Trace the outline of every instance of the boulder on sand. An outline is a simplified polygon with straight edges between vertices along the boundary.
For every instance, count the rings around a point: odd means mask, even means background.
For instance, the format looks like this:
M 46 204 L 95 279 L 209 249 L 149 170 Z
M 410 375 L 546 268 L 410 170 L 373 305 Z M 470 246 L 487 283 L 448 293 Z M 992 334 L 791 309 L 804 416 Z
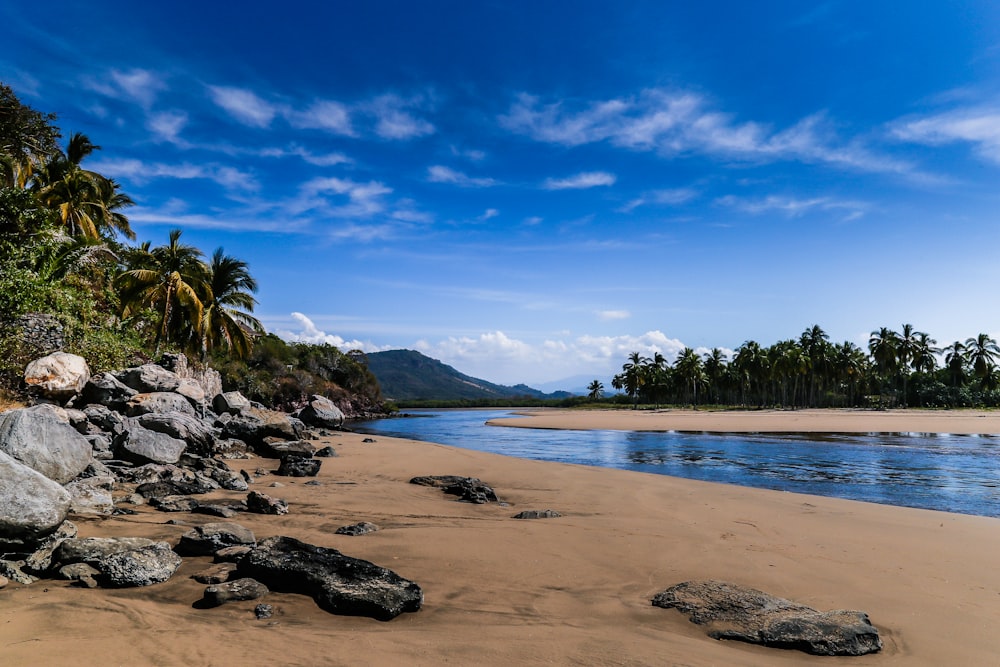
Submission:
M 53 532 L 65 519 L 70 507 L 71 498 L 69 493 L 59 484 L 16 460 L 4 452 L 0 452 L 0 539 L 33 540 Z
M 90 378 L 90 370 L 85 360 L 80 356 L 63 352 L 56 352 L 30 362 L 25 370 L 24 381 L 31 391 L 53 400 L 64 402 L 80 392 Z
M 93 451 L 89 441 L 72 427 L 62 410 L 53 406 L 40 405 L 35 407 L 10 410 L 0 415 L 0 450 L 59 484 L 67 483 L 82 473 L 93 460 Z

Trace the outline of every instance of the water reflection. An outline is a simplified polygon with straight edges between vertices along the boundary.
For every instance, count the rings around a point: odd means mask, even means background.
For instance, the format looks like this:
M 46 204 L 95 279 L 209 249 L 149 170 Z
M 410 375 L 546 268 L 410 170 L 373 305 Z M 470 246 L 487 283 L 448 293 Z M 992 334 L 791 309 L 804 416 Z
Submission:
M 358 431 L 412 438 L 520 457 L 641 471 L 709 481 L 988 516 L 1000 516 L 1000 437 L 913 433 L 878 434 L 719 434 L 696 432 L 564 431 L 486 427 L 486 420 L 511 416 L 507 411 L 457 410 L 420 412 L 428 418 L 380 420 L 357 425 Z

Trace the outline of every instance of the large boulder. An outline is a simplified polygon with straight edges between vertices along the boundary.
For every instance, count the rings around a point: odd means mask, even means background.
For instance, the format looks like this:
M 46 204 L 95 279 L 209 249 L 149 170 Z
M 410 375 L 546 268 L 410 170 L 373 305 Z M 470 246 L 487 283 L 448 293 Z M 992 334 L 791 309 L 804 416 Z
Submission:
M 213 555 L 221 549 L 233 546 L 256 546 L 256 538 L 251 530 L 239 524 L 228 522 L 215 522 L 206 524 L 194 528 L 181 536 L 180 541 L 175 549 L 180 555 L 194 556 Z
M 218 394 L 214 397 L 212 405 L 214 412 L 221 414 L 238 414 L 250 409 L 251 405 L 249 400 L 238 391 L 231 391 Z
M 69 493 L 59 484 L 3 452 L 0 452 L 0 539 L 34 540 L 51 533 L 65 520 L 70 507 L 71 498 Z
M 166 464 L 176 464 L 187 447 L 185 441 L 143 427 L 135 420 L 129 420 L 128 427 L 115 441 L 115 454 L 121 459 L 141 465 L 149 463 Z
M 773 647 L 798 650 L 817 655 L 841 655 L 858 656 L 879 651 L 883 647 L 878 632 L 864 612 L 839 610 L 824 612 L 750 588 L 726 582 L 709 580 L 685 582 L 667 589 L 652 599 L 653 606 L 676 609 L 688 615 L 692 623 L 709 625 L 709 636 L 718 639 L 732 639 Z
M 76 538 L 64 540 L 58 547 L 54 556 L 54 561 L 64 565 L 76 563 L 84 563 L 95 565 L 112 554 L 130 551 L 153 545 L 154 541 L 147 538 L 135 537 L 91 537 L 87 538 Z
M 234 416 L 228 414 L 221 416 L 219 422 L 222 427 L 224 437 L 242 440 L 255 448 L 263 445 L 265 438 L 271 437 L 283 440 L 300 440 L 304 431 L 301 420 L 294 419 L 285 413 L 258 408 L 251 408 Z
M 138 417 L 137 422 L 146 429 L 166 434 L 174 438 L 182 440 L 187 444 L 187 451 L 202 455 L 212 455 L 216 438 L 214 431 L 210 426 L 196 417 L 183 412 L 172 411 L 163 413 L 147 413 Z
M 25 370 L 24 381 L 30 390 L 50 399 L 58 401 L 67 401 L 81 391 L 90 377 L 90 370 L 85 360 L 80 356 L 63 352 L 53 352 L 53 353 L 30 362 Z
M 180 384 L 181 378 L 176 374 L 157 364 L 146 364 L 141 366 L 118 371 L 114 374 L 121 382 L 140 393 L 169 392 L 174 392 Z
M 300 411 L 299 418 L 308 425 L 336 429 L 342 427 L 346 417 L 340 408 L 327 398 L 317 395 L 312 395 L 307 406 Z
M 154 413 L 179 412 L 194 417 L 196 413 L 189 400 L 180 394 L 172 392 L 153 392 L 151 393 L 141 393 L 132 397 L 125 405 L 125 413 L 132 418 L 143 414 Z
M 201 603 L 205 607 L 216 607 L 228 602 L 253 600 L 263 597 L 269 593 L 267 587 L 252 578 L 243 578 L 209 586 L 205 589 Z
M 114 512 L 114 504 L 112 494 L 115 478 L 110 476 L 96 476 L 80 479 L 69 483 L 64 486 L 71 496 L 71 513 L 78 514 L 108 516 Z
M 387 621 L 405 612 L 416 612 L 423 604 L 423 594 L 419 585 L 371 562 L 346 556 L 337 550 L 311 545 L 289 537 L 277 536 L 262 540 L 256 548 L 239 561 L 237 570 L 238 576 L 254 578 L 275 591 L 307 594 L 312 596 L 321 608 L 335 614 L 366 616 Z
M 85 405 L 91 404 L 103 406 L 118 411 L 123 411 L 128 401 L 139 392 L 121 382 L 112 373 L 98 373 L 90 378 L 83 388 L 79 400 L 74 403 Z
M 181 557 L 173 551 L 167 542 L 155 542 L 154 544 L 127 551 L 112 554 L 98 561 L 95 567 L 100 571 L 102 584 L 112 587 L 137 587 L 150 585 L 168 580 L 182 563 Z
M 81 474 L 94 459 L 90 443 L 70 425 L 64 410 L 44 405 L 30 408 L 16 409 L 0 414 L 0 450 L 52 480 L 61 484 L 68 482 Z

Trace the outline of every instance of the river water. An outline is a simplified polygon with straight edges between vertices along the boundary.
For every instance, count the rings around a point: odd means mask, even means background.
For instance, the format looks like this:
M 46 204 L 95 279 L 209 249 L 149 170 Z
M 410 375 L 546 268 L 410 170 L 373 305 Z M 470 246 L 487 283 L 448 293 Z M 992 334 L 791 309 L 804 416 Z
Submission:
M 713 433 L 545 430 L 486 426 L 486 420 L 514 416 L 509 410 L 413 410 L 414 417 L 359 422 L 351 427 L 358 432 L 402 437 L 524 458 L 631 470 L 722 483 L 985 516 L 1000 517 L 1000 436 L 910 433 L 894 434 L 717 434 Z

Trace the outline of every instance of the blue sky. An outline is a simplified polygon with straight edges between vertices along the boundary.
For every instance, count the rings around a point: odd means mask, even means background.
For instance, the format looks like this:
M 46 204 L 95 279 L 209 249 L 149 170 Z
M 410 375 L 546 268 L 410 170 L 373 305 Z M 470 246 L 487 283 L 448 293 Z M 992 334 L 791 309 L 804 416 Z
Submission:
M 103 148 L 87 164 L 118 179 L 139 204 L 129 214 L 140 240 L 163 243 L 174 226 L 208 254 L 218 246 L 247 261 L 261 284 L 257 314 L 269 330 L 290 339 L 331 342 L 344 348 L 419 350 L 471 374 L 498 382 L 535 384 L 581 375 L 608 378 L 632 350 L 672 355 L 681 347 L 734 349 L 749 338 L 768 345 L 818 323 L 836 340 L 864 344 L 873 328 L 911 323 L 943 344 L 984 332 L 1000 335 L 1000 223 L 1000 8 L 992 2 L 300 2 L 288 7 L 267 3 L 141 3 L 96 1 L 0 4 L 0 76 L 29 106 L 57 113 L 64 133 L 82 131 Z

